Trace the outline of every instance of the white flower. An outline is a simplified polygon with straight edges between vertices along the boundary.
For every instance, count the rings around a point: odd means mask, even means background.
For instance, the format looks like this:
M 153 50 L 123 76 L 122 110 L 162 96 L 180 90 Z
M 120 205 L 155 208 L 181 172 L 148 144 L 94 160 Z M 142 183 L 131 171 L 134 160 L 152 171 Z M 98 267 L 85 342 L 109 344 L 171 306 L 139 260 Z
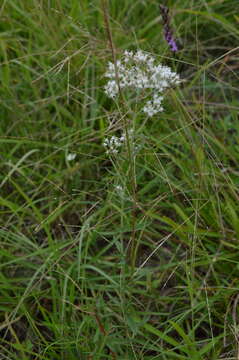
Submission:
M 119 138 L 115 136 L 113 136 L 109 138 L 104 139 L 103 145 L 106 149 L 106 153 L 108 154 L 113 153 L 111 154 L 115 154 L 119 152 L 119 149 L 122 145 L 123 141 Z
M 163 107 L 161 105 L 162 99 L 163 101 L 163 96 L 159 96 L 156 92 L 153 96 L 153 99 L 146 102 L 146 104 L 143 109 L 144 112 L 150 117 L 151 117 L 157 113 L 163 111 Z
M 142 51 L 140 50 L 139 50 L 135 53 L 134 57 L 133 57 L 136 62 L 146 62 L 148 58 L 148 55 Z
M 123 192 L 123 188 L 122 185 L 116 185 L 115 188 L 117 191 L 122 192 Z
M 119 91 L 118 86 L 115 80 L 110 80 L 105 87 L 105 91 L 108 96 L 108 97 L 113 98 L 115 97 L 118 92 Z
M 119 153 L 120 150 L 123 145 L 125 144 L 126 140 L 126 134 L 124 133 L 122 133 L 122 135 L 118 137 L 114 135 L 104 140 L 103 145 L 106 149 L 106 153 L 109 154 L 115 154 Z M 129 129 L 128 132 L 128 136 L 130 140 L 133 140 L 133 129 Z
M 71 161 L 75 159 L 76 155 L 76 153 L 68 153 L 66 157 L 67 162 L 68 161 Z
M 164 66 L 160 64 L 156 64 L 156 61 L 154 57 L 140 50 L 134 52 L 126 50 L 124 53 L 122 60 L 117 60 L 116 66 L 110 62 L 108 64 L 108 68 L 105 75 L 109 79 L 104 89 L 108 97 L 113 98 L 118 94 L 120 88 L 122 91 L 127 88 L 135 91 L 144 90 L 144 95 L 150 99 L 146 102 L 143 110 L 148 116 L 152 116 L 163 110 L 161 103 L 163 99 L 163 92 L 168 88 L 174 85 L 178 85 L 180 81 L 178 74 L 172 71 L 168 66 Z M 117 75 L 115 74 L 117 69 Z

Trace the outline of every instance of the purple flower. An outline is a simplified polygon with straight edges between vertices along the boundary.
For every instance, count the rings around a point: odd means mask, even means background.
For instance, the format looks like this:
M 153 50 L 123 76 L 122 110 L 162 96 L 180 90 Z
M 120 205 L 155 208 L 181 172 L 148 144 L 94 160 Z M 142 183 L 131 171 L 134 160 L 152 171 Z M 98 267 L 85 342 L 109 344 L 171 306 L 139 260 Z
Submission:
M 171 51 L 176 52 L 178 51 L 178 47 L 175 40 L 174 39 L 171 28 L 170 27 L 170 21 L 169 10 L 166 6 L 162 5 L 160 5 L 160 8 L 162 16 L 163 22 L 164 34 L 165 38 L 169 45 L 171 49 Z
M 166 35 L 165 33 L 165 37 L 173 52 L 177 52 L 178 50 L 177 44 L 176 43 L 174 39 L 171 34 L 171 33 L 170 33 Z

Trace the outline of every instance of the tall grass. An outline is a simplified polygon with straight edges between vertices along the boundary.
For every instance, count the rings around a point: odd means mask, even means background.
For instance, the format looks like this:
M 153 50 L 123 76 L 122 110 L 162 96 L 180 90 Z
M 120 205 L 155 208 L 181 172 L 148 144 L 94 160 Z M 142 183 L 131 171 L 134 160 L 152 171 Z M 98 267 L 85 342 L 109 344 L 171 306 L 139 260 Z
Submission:
M 0 115 L 0 190 L 0 268 L 0 359 L 74 360 L 79 359 L 138 359 L 190 359 L 195 360 L 238 359 L 238 306 L 239 270 L 238 139 L 238 0 L 203 0 L 167 1 L 171 16 L 171 25 L 181 50 L 173 54 L 164 39 L 158 1 L 105 1 L 105 11 L 101 2 L 88 0 L 76 1 L 4 0 L 0 5 Z M 113 61 L 104 16 L 106 10 L 116 58 L 126 49 L 143 49 L 179 73 L 184 82 L 178 87 L 169 91 L 165 99 L 163 113 L 149 119 L 131 103 L 129 109 L 107 98 L 103 90 L 106 80 L 104 76 L 108 61 Z M 127 150 L 117 157 L 108 157 L 102 144 L 105 138 L 123 130 L 125 120 L 135 128 L 135 140 L 140 147 L 136 156 L 130 157 Z M 68 155 L 75 153 L 77 157 L 70 161 Z

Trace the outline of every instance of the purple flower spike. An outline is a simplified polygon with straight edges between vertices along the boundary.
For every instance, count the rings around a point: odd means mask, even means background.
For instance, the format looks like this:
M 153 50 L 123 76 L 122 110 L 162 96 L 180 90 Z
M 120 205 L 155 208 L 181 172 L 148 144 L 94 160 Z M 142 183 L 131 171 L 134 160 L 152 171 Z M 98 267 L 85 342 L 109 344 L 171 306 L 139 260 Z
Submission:
M 162 5 L 160 5 L 160 8 L 162 16 L 163 22 L 164 34 L 165 38 L 168 43 L 170 47 L 171 51 L 176 52 L 178 51 L 178 47 L 175 40 L 174 40 L 172 32 L 170 26 L 170 21 L 169 10 L 166 6 Z
M 169 46 L 170 44 L 171 49 L 173 52 L 177 52 L 178 50 L 178 49 L 177 45 L 175 41 L 172 37 L 168 40 Z

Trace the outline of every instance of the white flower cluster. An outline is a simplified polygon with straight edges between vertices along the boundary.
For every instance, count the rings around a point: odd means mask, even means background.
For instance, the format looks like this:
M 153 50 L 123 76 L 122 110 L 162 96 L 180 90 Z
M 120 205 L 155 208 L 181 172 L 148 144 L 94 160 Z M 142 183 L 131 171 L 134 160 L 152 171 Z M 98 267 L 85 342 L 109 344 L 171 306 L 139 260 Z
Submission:
M 105 76 L 109 79 L 104 89 L 108 97 L 113 98 L 119 93 L 119 91 L 127 88 L 135 90 L 144 90 L 146 96 L 150 96 L 151 98 L 142 109 L 148 116 L 152 116 L 157 113 L 163 111 L 161 104 L 163 98 L 162 93 L 168 88 L 173 85 L 177 85 L 180 81 L 179 76 L 168 67 L 160 64 L 156 64 L 156 61 L 154 57 L 140 50 L 135 52 L 129 51 L 125 51 L 122 60 L 117 60 L 116 64 L 109 62 L 107 71 L 106 71 Z
M 120 149 L 126 141 L 126 135 L 124 132 L 122 135 L 118 137 L 114 135 L 104 140 L 103 145 L 106 149 L 106 153 L 109 154 L 118 154 Z M 133 133 L 133 129 L 130 129 L 128 133 L 130 139 L 132 139 Z
M 109 154 L 116 154 L 118 153 L 120 148 L 123 144 L 125 140 L 124 136 L 118 137 L 114 135 L 110 137 L 105 139 L 103 143 L 103 145 L 106 149 L 106 153 Z

